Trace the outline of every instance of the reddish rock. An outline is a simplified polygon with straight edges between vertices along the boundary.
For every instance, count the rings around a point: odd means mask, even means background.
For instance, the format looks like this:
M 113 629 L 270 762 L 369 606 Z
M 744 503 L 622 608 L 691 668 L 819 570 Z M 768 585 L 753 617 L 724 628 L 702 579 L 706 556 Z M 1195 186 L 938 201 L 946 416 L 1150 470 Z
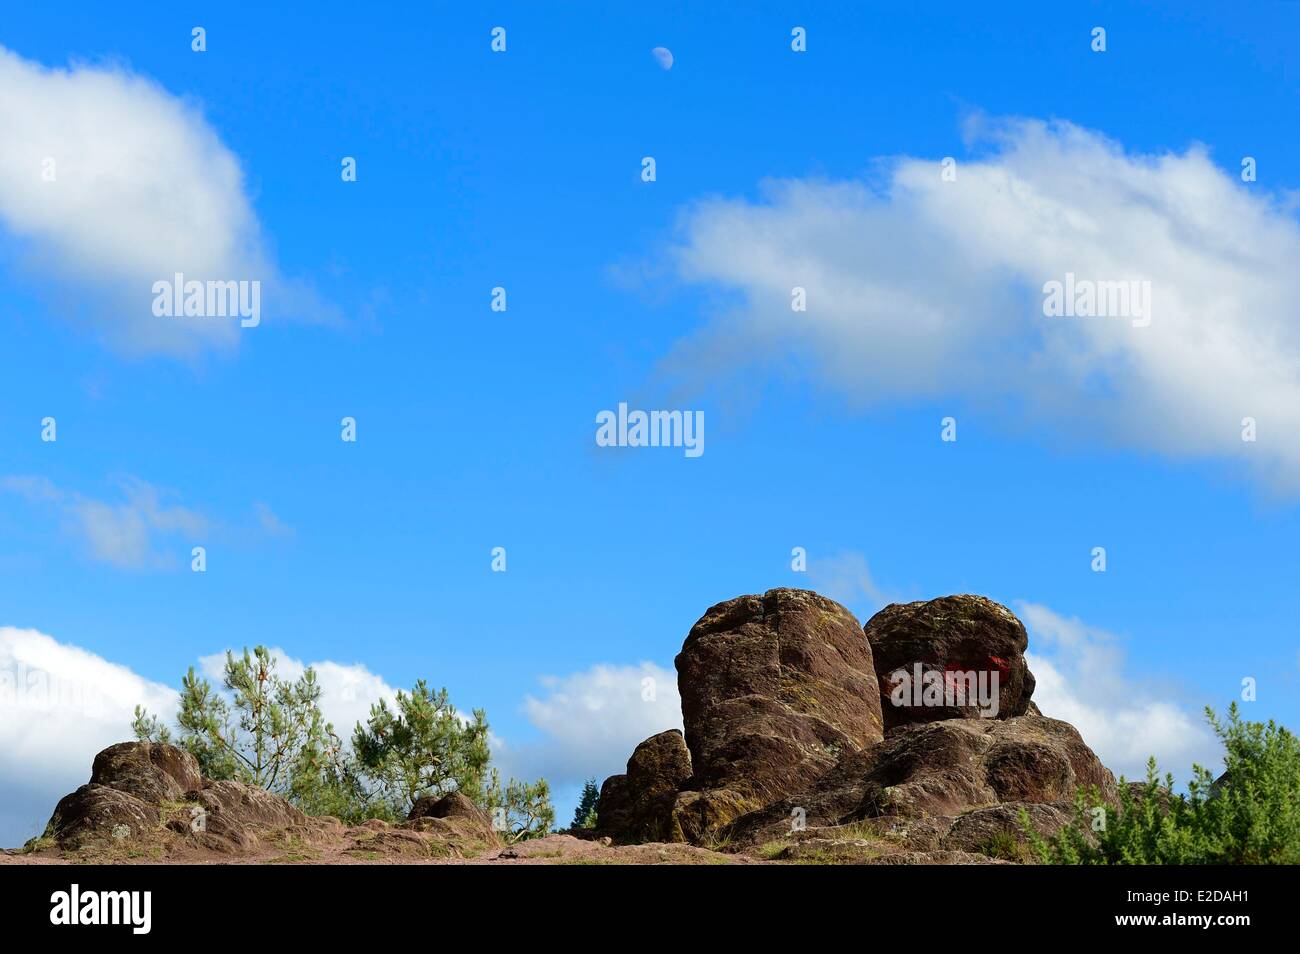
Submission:
M 681 732 L 677 730 L 669 730 L 651 737 L 639 744 L 628 761 L 626 774 L 609 777 L 603 784 L 597 806 L 597 833 L 626 842 L 665 840 L 681 841 L 683 836 L 673 831 L 672 810 L 679 791 L 691 775 L 691 759 Z
M 259 835 L 307 824 L 309 817 L 280 797 L 257 787 L 234 781 L 217 781 L 206 779 L 197 792 L 191 793 L 190 798 L 202 809 L 193 828 L 197 832 L 206 832 L 207 840 L 224 839 L 240 850 L 252 850 L 259 845 Z
M 852 614 L 838 603 L 807 590 L 773 589 L 760 596 L 744 596 L 713 606 L 692 628 L 676 661 L 687 743 L 694 771 L 690 790 L 724 789 L 760 806 L 804 787 L 834 765 L 840 756 L 880 741 L 883 728 L 872 651 Z
M 970 810 L 1010 802 L 1027 802 L 1062 806 L 1071 803 L 1079 787 L 1095 786 L 1108 802 L 1116 797 L 1115 779 L 1067 722 L 1027 715 L 1013 720 L 951 720 L 900 727 L 875 747 L 848 756 L 803 792 L 739 819 L 726 833 L 740 844 L 760 843 L 789 831 L 793 814 L 800 811 L 807 826 L 833 826 L 880 816 L 904 819 L 956 817 Z
M 1023 625 L 1005 606 L 980 596 L 956 595 L 919 602 L 889 605 L 872 617 L 863 629 L 872 649 L 886 730 L 915 723 L 961 718 L 985 718 L 1010 719 L 1027 713 L 1035 684 L 1024 657 L 1028 637 Z M 980 688 L 989 690 L 987 700 L 977 696 Z M 938 687 L 932 695 L 924 692 L 928 686 Z
M 452 792 L 442 796 L 424 796 L 417 799 L 408 815 L 408 821 L 426 817 L 443 819 L 448 818 L 465 818 L 486 826 L 490 827 L 490 819 L 485 811 L 460 792 Z
M 197 761 L 189 752 L 170 744 L 145 742 L 124 742 L 110 746 L 95 756 L 90 782 L 110 787 L 134 795 L 144 801 L 156 805 L 165 800 L 179 800 L 187 793 L 200 787 L 202 778 Z
M 59 801 L 45 830 L 45 836 L 52 838 L 62 847 L 74 849 L 93 842 L 123 841 L 140 836 L 156 828 L 159 823 L 159 809 L 133 795 L 104 785 L 89 783 L 82 786 Z
M 1021 811 L 1027 816 L 1030 829 L 1044 839 L 1049 838 L 1071 823 L 1073 814 L 1069 807 L 1061 803 L 1055 804 L 1032 802 L 1008 802 L 968 812 L 952 820 L 951 826 L 942 839 L 942 849 L 982 853 L 1012 861 L 1031 862 L 1034 858 L 1028 835 L 1022 823 Z

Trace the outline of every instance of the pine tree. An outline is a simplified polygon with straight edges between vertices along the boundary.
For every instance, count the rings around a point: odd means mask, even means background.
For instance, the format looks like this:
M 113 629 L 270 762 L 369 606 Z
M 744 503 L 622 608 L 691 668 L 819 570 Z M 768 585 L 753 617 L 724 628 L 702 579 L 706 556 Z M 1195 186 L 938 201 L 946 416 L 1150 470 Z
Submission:
M 409 693 L 399 691 L 391 707 L 385 699 L 372 706 L 367 721 L 356 725 L 349 748 L 319 711 L 321 689 L 310 666 L 293 682 L 275 674 L 276 658 L 262 645 L 237 657 L 228 652 L 221 687 L 215 688 L 191 668 L 183 679 L 174 741 L 191 753 L 208 778 L 240 781 L 279 794 L 309 814 L 331 814 L 351 823 L 367 818 L 403 820 L 419 797 L 458 791 L 488 811 L 502 838 L 509 842 L 546 835 L 555 819 L 545 779 L 529 783 L 510 778 L 503 784 L 494 769 L 489 776 L 488 723 L 481 709 L 464 718 L 452 704 L 445 689 L 434 691 L 421 679 Z M 173 742 L 173 728 L 138 705 L 131 729 L 141 741 Z
M 495 768 L 484 790 L 482 805 L 492 819 L 492 826 L 502 840 L 509 844 L 549 834 L 554 820 L 554 812 L 549 799 L 549 786 L 544 778 L 530 784 L 511 778 L 504 787 Z
M 595 827 L 596 821 L 596 807 L 599 797 L 599 791 L 594 777 L 585 782 L 571 827 L 575 829 L 590 829 Z
M 327 810 L 343 815 L 356 814 L 343 744 L 318 709 L 321 692 L 314 670 L 309 667 L 292 683 L 276 674 L 276 659 L 266 647 L 258 646 L 251 653 L 245 648 L 240 658 L 228 651 L 220 693 L 191 667 L 182 681 L 176 742 L 195 757 L 204 776 L 221 780 L 237 780 L 282 795 L 309 812 Z M 137 705 L 132 728 L 138 740 L 172 742 L 172 731 L 158 718 Z
M 483 710 L 473 710 L 471 718 L 463 718 L 451 703 L 446 689 L 431 691 L 424 680 L 418 680 L 410 694 L 398 691 L 393 709 L 383 699 L 373 706 L 365 726 L 357 724 L 353 737 L 353 750 L 362 773 L 373 782 L 372 798 L 377 805 L 387 806 L 387 815 L 403 818 L 417 799 L 426 795 L 440 796 L 456 790 L 476 801 L 481 801 L 489 761 L 488 728 Z

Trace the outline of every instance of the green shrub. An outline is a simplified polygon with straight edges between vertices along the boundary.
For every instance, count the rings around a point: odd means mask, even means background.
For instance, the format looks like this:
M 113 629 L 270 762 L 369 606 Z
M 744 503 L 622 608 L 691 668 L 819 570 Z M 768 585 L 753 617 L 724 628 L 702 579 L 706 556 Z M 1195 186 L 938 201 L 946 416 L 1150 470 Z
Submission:
M 1277 724 L 1243 721 L 1234 702 L 1224 723 L 1207 707 L 1207 719 L 1223 745 L 1225 771 L 1217 783 L 1211 771 L 1196 764 L 1185 794 L 1174 793 L 1171 773 L 1160 782 L 1154 757 L 1149 762 L 1146 782 L 1136 787 L 1121 784 L 1119 807 L 1104 803 L 1095 788 L 1077 794 L 1075 822 L 1047 841 L 1030 829 L 1026 813 L 1020 818 L 1038 857 L 1047 864 L 1300 864 L 1300 739 Z
M 530 784 L 511 778 L 503 788 L 495 768 L 485 790 L 482 804 L 491 817 L 494 830 L 508 844 L 549 834 L 554 821 L 554 812 L 549 799 L 549 786 L 544 778 Z

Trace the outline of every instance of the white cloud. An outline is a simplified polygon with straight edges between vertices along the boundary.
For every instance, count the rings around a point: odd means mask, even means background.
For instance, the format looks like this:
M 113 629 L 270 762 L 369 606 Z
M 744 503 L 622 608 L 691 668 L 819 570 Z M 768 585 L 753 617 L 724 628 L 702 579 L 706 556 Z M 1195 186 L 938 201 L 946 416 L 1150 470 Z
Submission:
M 40 832 L 58 799 L 88 780 L 94 756 L 106 746 L 132 738 L 130 727 L 137 704 L 169 723 L 177 710 L 178 694 L 173 688 L 143 678 L 128 668 L 34 630 L 0 626 L 0 847 L 10 847 Z M 367 717 L 370 705 L 383 697 L 392 704 L 396 691 L 362 664 L 342 664 L 327 660 L 312 663 L 322 690 L 321 711 L 346 741 L 350 739 L 353 726 Z M 199 659 L 200 673 L 219 687 L 226 655 L 219 653 Z M 306 665 L 275 648 L 278 674 L 289 679 L 298 679 Z
M 958 163 L 956 181 L 943 181 L 939 162 L 904 157 L 884 164 L 871 182 L 781 181 L 767 183 L 762 201 L 713 199 L 696 204 L 682 216 L 683 240 L 673 253 L 683 278 L 737 290 L 742 304 L 679 345 L 665 367 L 698 382 L 714 379 L 720 367 L 744 368 L 781 362 L 860 405 L 919 398 L 965 400 L 1051 426 L 1062 440 L 1085 438 L 1169 454 L 1243 459 L 1274 486 L 1300 491 L 1300 324 L 1295 319 L 1300 293 L 1300 226 L 1284 202 L 1216 167 L 1200 146 L 1182 153 L 1132 154 L 1099 135 L 1064 122 L 971 122 L 972 137 L 983 151 Z M 1044 283 L 1069 273 L 1092 280 L 1150 280 L 1153 320 L 1147 328 L 1122 319 L 1045 318 L 1042 309 Z M 1241 441 L 1242 418 L 1258 419 L 1258 442 Z M 791 311 L 791 289 L 807 288 L 807 312 Z
M 683 726 L 675 672 L 645 661 L 637 665 L 599 665 L 561 677 L 548 676 L 540 680 L 547 693 L 540 698 L 527 696 L 523 711 L 542 736 L 537 741 L 510 747 L 499 742 L 494 747 L 494 760 L 504 773 L 531 779 L 543 775 L 554 786 L 570 786 L 594 775 L 600 783 L 606 776 L 624 771 L 628 758 L 637 744 L 656 733 Z
M 156 536 L 184 536 L 191 538 L 178 551 L 188 555 L 191 541 L 209 529 L 210 521 L 195 511 L 166 501 L 173 494 L 140 480 L 129 477 L 121 482 L 122 499 L 114 501 L 99 500 L 61 489 L 44 477 L 10 477 L 0 479 L 0 489 L 18 493 L 30 501 L 51 505 L 60 516 L 68 533 L 80 540 L 92 558 L 122 569 L 158 568 L 177 565 L 178 557 L 166 557 L 156 549 Z
M 1222 749 L 1202 717 L 1168 700 L 1169 692 L 1134 680 L 1124 672 L 1124 659 L 1113 635 L 1089 626 L 1076 617 L 1066 618 L 1041 605 L 1021 602 L 1015 608 L 1030 634 L 1030 645 L 1046 647 L 1026 655 L 1037 682 L 1033 699 L 1044 715 L 1071 723 L 1108 768 L 1131 779 L 1145 779 L 1147 758 L 1155 755 L 1161 774 L 1172 772 L 1177 783 L 1185 783 L 1195 761 L 1217 773 L 1222 767 Z
M 192 354 L 206 347 L 231 349 L 239 339 L 239 321 L 221 318 L 180 320 L 159 318 L 152 315 L 153 283 L 180 272 L 195 280 L 262 281 L 264 306 L 286 287 L 268 262 L 238 159 L 222 142 L 196 106 L 122 66 L 76 64 L 66 69 L 48 68 L 0 48 L 0 226 L 19 239 L 35 274 L 55 279 L 60 294 L 71 294 L 76 304 L 96 318 L 112 342 L 129 351 Z M 309 290 L 298 289 L 288 294 L 311 297 Z
M 40 832 L 58 798 L 88 781 L 93 757 L 106 746 L 129 739 L 134 707 L 139 703 L 156 712 L 173 712 L 176 705 L 177 692 L 83 649 L 61 642 L 36 630 L 0 626 L 0 846 L 12 846 Z

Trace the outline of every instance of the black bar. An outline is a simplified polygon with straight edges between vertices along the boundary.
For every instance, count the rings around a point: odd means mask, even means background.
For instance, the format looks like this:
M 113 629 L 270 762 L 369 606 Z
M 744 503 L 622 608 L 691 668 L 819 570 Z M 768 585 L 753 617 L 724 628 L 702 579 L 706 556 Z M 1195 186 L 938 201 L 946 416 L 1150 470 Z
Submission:
M 597 940 L 590 932 L 603 924 L 623 937 L 708 929 L 730 939 L 752 933 L 759 942 L 781 922 L 813 934 L 848 929 L 866 939 L 892 934 L 973 939 L 1009 931 L 1052 930 L 1057 938 L 1148 933 L 1171 937 L 1197 933 L 1230 940 L 1261 928 L 1280 928 L 1283 886 L 1293 872 L 1274 868 L 961 866 L 636 866 L 526 865 L 500 862 L 487 864 L 411 865 L 0 865 L 0 914 L 10 932 L 117 936 L 129 943 L 205 939 L 218 943 L 246 938 L 326 941 L 399 939 L 429 923 L 486 932 L 482 936 L 573 935 Z M 149 892 L 149 932 L 136 934 L 131 925 L 52 925 L 55 892 L 69 893 L 75 883 L 83 901 L 88 892 Z M 1153 923 L 1118 923 L 1132 917 L 1153 917 Z

